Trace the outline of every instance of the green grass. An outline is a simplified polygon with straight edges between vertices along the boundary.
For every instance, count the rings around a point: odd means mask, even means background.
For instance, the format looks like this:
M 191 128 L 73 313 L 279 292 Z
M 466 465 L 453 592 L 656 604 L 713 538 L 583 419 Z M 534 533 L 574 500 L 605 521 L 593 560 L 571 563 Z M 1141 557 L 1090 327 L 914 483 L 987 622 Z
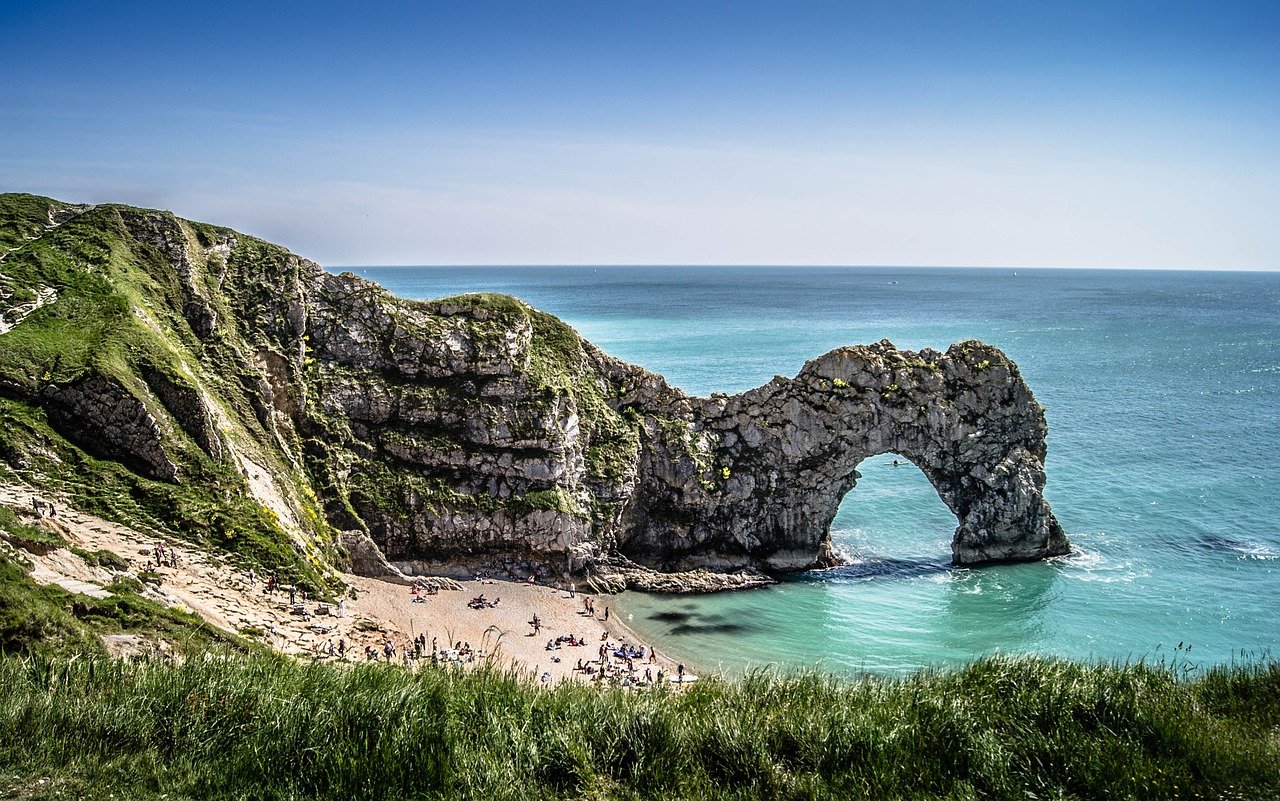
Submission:
M 0 206 L 0 253 L 11 247 L 19 246 L 29 239 L 38 235 L 49 222 L 49 213 L 51 208 L 64 208 L 65 204 L 43 197 L 27 194 L 14 193 L 3 195 L 3 202 Z
M 281 578 L 326 597 L 334 588 L 322 569 L 299 557 L 273 515 L 242 492 L 234 491 L 243 481 L 231 466 L 206 460 L 191 462 L 186 480 L 181 485 L 152 480 L 136 474 L 117 462 L 95 458 L 64 439 L 50 427 L 43 411 L 29 403 L 0 397 L 0 461 L 12 464 L 22 460 L 37 477 L 36 483 L 72 496 L 78 508 L 141 530 L 162 532 L 202 547 L 219 549 L 236 563 L 280 574 Z
M 33 548 L 41 550 L 66 546 L 65 540 L 57 533 L 22 521 L 13 508 L 0 504 L 0 537 L 18 547 L 28 550 Z
M 573 685 L 547 692 L 501 672 L 406 671 L 381 665 L 340 669 L 268 656 L 210 656 L 181 664 L 0 659 L 0 791 L 33 798 L 505 798 L 647 798 L 1262 799 L 1280 794 L 1280 667 L 1270 662 L 1219 668 L 1191 680 L 1164 666 L 1087 665 L 1034 658 L 987 657 L 960 671 L 926 671 L 909 678 L 842 681 L 820 676 L 755 674 L 736 681 L 705 680 L 684 693 L 629 693 Z
M 323 519 L 303 515 L 302 525 L 313 545 L 301 554 L 274 516 L 252 500 L 237 469 L 228 461 L 210 459 L 160 404 L 147 384 L 158 380 L 196 396 L 195 379 L 239 418 L 244 434 L 236 445 L 250 453 L 274 451 L 274 438 L 262 430 L 246 398 L 257 392 L 256 378 L 245 387 L 236 381 L 248 368 L 240 355 L 255 348 L 234 330 L 225 331 L 208 343 L 198 342 L 184 318 L 185 293 L 174 266 L 160 250 L 137 239 L 132 228 L 147 219 L 167 219 L 181 232 L 205 240 L 225 232 L 213 227 L 188 224 L 130 207 L 103 204 L 46 231 L 49 209 L 65 205 L 29 195 L 4 194 L 0 196 L 0 246 L 9 241 L 19 247 L 2 262 L 5 281 L 16 287 L 48 286 L 58 291 L 58 302 L 38 310 L 0 340 L 0 461 L 23 472 L 28 481 L 66 493 L 79 507 L 127 525 L 179 537 L 200 546 L 218 548 L 245 565 L 255 565 L 326 597 L 335 588 L 324 563 L 332 532 Z M 162 449 L 179 467 L 180 483 L 153 481 L 125 468 L 116 452 L 90 454 L 55 430 L 43 408 L 48 387 L 68 385 L 91 374 L 104 377 L 143 403 L 163 426 Z M 235 268 L 240 273 L 266 274 L 287 259 L 284 249 L 241 236 Z M 230 290 L 248 307 L 274 293 L 248 279 Z

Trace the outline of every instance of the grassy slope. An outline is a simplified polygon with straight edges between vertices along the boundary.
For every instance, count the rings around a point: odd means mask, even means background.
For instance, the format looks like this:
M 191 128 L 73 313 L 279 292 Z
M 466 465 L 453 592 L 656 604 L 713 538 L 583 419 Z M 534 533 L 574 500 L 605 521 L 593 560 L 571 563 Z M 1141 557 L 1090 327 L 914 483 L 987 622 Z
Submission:
M 195 337 L 185 316 L 191 300 L 166 256 L 131 233 L 157 213 L 123 206 L 71 207 L 44 197 L 0 194 L 0 245 L 16 246 L 0 267 L 10 289 L 55 288 L 59 297 L 0 339 L 0 466 L 19 467 L 29 481 L 68 493 L 88 510 L 141 529 L 159 531 L 226 552 L 326 594 L 326 563 L 333 559 L 331 521 L 343 528 L 365 525 L 354 506 L 403 516 L 408 498 L 440 514 L 504 512 L 515 519 L 536 511 L 553 511 L 592 520 L 602 530 L 619 512 L 610 499 L 637 462 L 642 424 L 634 412 L 619 413 L 616 391 L 592 369 L 581 338 L 565 323 L 508 296 L 481 293 L 425 303 L 394 298 L 374 287 L 393 324 L 428 340 L 461 327 L 467 340 L 496 347 L 517 328 L 533 331 L 526 364 L 517 365 L 518 382 L 531 391 L 515 414 L 475 396 L 474 389 L 445 383 L 419 389 L 419 401 L 449 407 L 462 403 L 513 426 L 531 425 L 560 398 L 573 397 L 585 450 L 586 486 L 533 486 L 509 498 L 460 492 L 450 467 L 430 475 L 352 442 L 348 424 L 310 402 L 305 424 L 282 434 L 298 458 L 285 457 L 275 434 L 261 425 L 259 375 L 251 354 L 282 348 L 282 300 L 297 292 L 298 259 L 279 246 L 214 226 L 176 220 L 191 243 L 194 283 L 220 321 L 214 336 Z M 180 485 L 150 480 L 100 454 L 88 453 L 53 430 L 40 399 L 47 386 L 64 386 L 90 374 L 112 379 L 145 405 L 165 428 L 164 449 L 183 477 Z M 233 464 L 209 458 L 160 406 L 147 384 L 154 373 L 178 388 L 200 387 L 224 409 L 230 426 L 221 433 L 291 486 L 300 503 L 306 546 L 300 555 L 273 517 L 254 502 Z M 307 355 L 297 391 L 314 399 L 326 381 L 362 377 L 337 364 L 318 365 Z M 445 452 L 485 449 L 458 432 L 444 428 L 415 434 L 412 443 Z M 235 244 L 229 251 L 206 251 L 215 242 Z M 53 210 L 63 222 L 49 228 Z
M 44 798 L 352 798 L 1152 798 L 1274 798 L 1280 791 L 1280 666 L 1273 664 L 1217 670 L 1195 680 L 1181 680 L 1165 667 L 1090 666 L 1031 658 L 988 658 L 957 672 L 924 672 L 904 680 L 870 679 L 846 683 L 815 676 L 752 676 L 737 682 L 704 681 L 682 694 L 630 693 L 570 685 L 550 692 L 496 672 L 406 671 L 380 666 L 338 669 L 268 657 L 188 661 L 184 666 L 0 661 L 0 788 Z
M 55 287 L 59 297 L 0 339 L 0 463 L 21 467 L 28 479 L 70 494 L 85 508 L 126 524 L 164 532 L 209 547 L 215 547 L 325 593 L 325 562 L 331 558 L 331 529 L 318 510 L 326 505 L 344 527 L 362 524 L 345 502 L 350 492 L 395 516 L 411 493 L 439 513 L 502 510 L 516 517 L 541 509 L 608 521 L 616 510 L 598 505 L 593 494 L 548 486 L 509 499 L 457 493 L 448 475 L 430 476 L 342 452 L 349 437 L 342 420 L 329 420 L 316 403 L 308 408 L 313 424 L 301 428 L 292 446 L 305 457 L 305 476 L 280 454 L 274 434 L 264 431 L 255 413 L 258 374 L 245 355 L 279 346 L 268 333 L 282 328 L 280 300 L 298 260 L 280 247 L 218 227 L 179 221 L 191 240 L 205 244 L 235 240 L 230 254 L 215 256 L 224 280 L 212 282 L 200 248 L 190 248 L 197 283 L 222 322 L 213 338 L 196 339 L 184 318 L 185 293 L 165 255 L 134 238 L 130 228 L 147 211 L 109 204 L 88 209 L 50 229 L 50 210 L 68 213 L 71 207 L 44 197 L 0 194 L 0 245 L 17 247 L 0 266 L 9 288 Z M 412 308 L 426 339 L 465 318 L 468 338 L 496 345 L 518 325 L 533 329 L 533 340 L 524 377 L 548 405 L 558 396 L 573 395 L 587 449 L 587 473 L 590 481 L 617 482 L 634 462 L 639 446 L 639 421 L 619 414 L 608 403 L 611 390 L 588 366 L 580 337 L 562 322 L 509 296 L 479 294 L 426 303 L 384 297 L 396 323 L 411 325 L 397 310 Z M 184 476 L 180 485 L 150 480 L 109 459 L 86 452 L 55 432 L 38 400 L 47 385 L 67 385 L 87 375 L 102 375 L 123 385 L 165 425 L 165 450 Z M 144 378 L 150 371 L 183 388 L 198 383 L 228 414 L 233 430 L 222 432 L 293 485 L 303 505 L 299 517 L 309 527 L 307 552 L 299 556 L 273 517 L 252 501 L 233 465 L 207 457 L 158 405 Z M 435 446 L 444 451 L 470 448 L 469 442 L 446 429 Z M 441 385 L 439 403 L 483 405 L 475 397 L 454 398 L 457 388 Z M 316 390 L 325 377 L 309 357 L 305 380 Z M 444 305 L 481 312 L 474 318 L 438 314 L 436 307 Z M 345 369 L 330 364 L 324 370 L 337 376 Z
M 212 647 L 228 647 L 237 651 L 246 651 L 252 647 L 244 641 L 209 624 L 197 616 L 163 606 L 137 593 L 138 584 L 121 578 L 109 588 L 114 595 L 103 600 L 67 593 L 59 587 L 39 584 L 29 578 L 21 553 L 2 548 L 0 557 L 0 655 L 52 658 L 62 655 L 105 656 L 100 634 L 128 633 L 163 639 L 181 652 L 202 652 Z
M 50 209 L 64 204 L 27 195 L 1 195 L 0 200 L 0 241 L 20 244 L 0 266 L 9 283 L 19 286 L 48 286 L 58 289 L 58 302 L 41 309 L 0 339 L 0 462 L 21 466 L 30 481 L 67 493 L 88 510 L 141 529 L 159 531 L 226 552 L 323 593 L 327 585 L 322 565 L 299 555 L 273 515 L 252 500 L 238 471 L 230 463 L 210 459 L 178 426 L 170 424 L 164 447 L 184 471 L 181 485 L 150 480 L 109 459 L 96 458 L 54 431 L 37 398 L 48 383 L 67 384 L 92 373 L 114 379 L 144 401 L 161 421 L 169 419 L 143 385 L 142 372 L 157 371 L 177 385 L 191 386 L 193 375 L 229 409 L 238 427 L 240 447 L 260 454 L 269 453 L 268 442 L 226 366 L 240 342 L 233 331 L 206 351 L 188 329 L 181 315 L 183 300 L 173 269 L 159 252 L 140 244 L 129 233 L 121 215 L 142 213 L 126 207 L 99 206 L 42 233 Z M 323 542 L 328 528 L 317 518 L 311 518 L 317 540 Z M 246 242 L 283 253 L 281 249 L 245 237 Z

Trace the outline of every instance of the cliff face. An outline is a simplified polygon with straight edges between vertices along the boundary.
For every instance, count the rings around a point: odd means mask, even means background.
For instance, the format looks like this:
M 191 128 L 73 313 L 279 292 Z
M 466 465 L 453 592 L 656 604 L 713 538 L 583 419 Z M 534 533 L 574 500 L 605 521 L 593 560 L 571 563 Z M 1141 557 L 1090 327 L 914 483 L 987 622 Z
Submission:
M 410 572 L 540 567 L 553 573 L 636 575 L 635 564 L 663 570 L 803 569 L 832 563 L 828 528 L 862 458 L 891 451 L 908 457 L 925 472 L 959 520 L 952 554 L 957 563 L 1036 558 L 1067 552 L 1067 541 L 1043 498 L 1044 414 L 1012 363 L 993 347 L 969 341 L 942 354 L 899 352 L 886 342 L 837 350 L 807 364 L 800 374 L 733 397 L 689 398 L 655 375 L 602 354 L 560 321 L 507 296 L 473 295 L 428 302 L 404 301 L 353 275 L 335 276 L 287 251 L 233 231 L 180 220 L 169 214 L 117 206 L 75 207 L 29 196 L 2 196 L 0 205 L 0 315 L 0 391 L 11 430 L 0 436 L 0 454 L 11 467 L 40 474 L 107 507 L 226 544 L 244 540 L 318 571 L 334 557 L 335 530 L 365 530 L 393 563 Z M 218 520 L 199 513 L 202 503 L 221 510 Z

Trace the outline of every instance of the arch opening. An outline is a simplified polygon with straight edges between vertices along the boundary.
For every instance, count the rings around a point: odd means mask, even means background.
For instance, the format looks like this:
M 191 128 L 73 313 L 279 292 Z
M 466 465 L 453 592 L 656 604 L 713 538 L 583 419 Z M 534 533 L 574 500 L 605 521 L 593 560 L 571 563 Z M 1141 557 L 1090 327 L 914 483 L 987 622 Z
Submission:
M 943 571 L 952 566 L 951 545 L 959 519 L 940 496 L 936 487 L 919 467 L 904 454 L 890 451 L 863 459 L 856 467 L 852 476 L 854 483 L 841 498 L 829 530 L 832 549 L 842 564 L 834 569 L 849 578 L 906 577 Z

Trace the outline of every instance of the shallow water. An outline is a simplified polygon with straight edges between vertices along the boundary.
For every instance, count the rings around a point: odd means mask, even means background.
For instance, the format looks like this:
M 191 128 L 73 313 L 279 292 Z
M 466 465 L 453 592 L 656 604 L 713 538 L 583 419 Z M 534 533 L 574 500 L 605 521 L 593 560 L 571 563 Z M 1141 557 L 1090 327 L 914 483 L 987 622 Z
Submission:
M 945 349 L 951 342 L 976 337 L 997 345 L 1016 361 L 1047 412 L 1050 427 L 1047 496 L 1079 552 L 1072 557 L 1036 564 L 958 570 L 947 563 L 955 521 L 921 473 L 910 464 L 893 467 L 891 454 L 865 460 L 862 479 L 844 499 L 832 535 L 851 563 L 845 568 L 800 576 L 769 590 L 675 599 L 627 593 L 615 602 L 635 629 L 701 669 L 778 663 L 888 672 L 966 661 L 994 650 L 1111 659 L 1158 658 L 1190 644 L 1192 662 L 1217 662 L 1275 647 L 1280 639 L 1280 468 L 1280 274 L 1124 271 L 753 268 L 356 268 L 400 295 L 425 298 L 470 291 L 506 291 L 558 315 L 612 354 L 655 370 L 690 393 L 736 392 L 767 382 L 774 374 L 794 375 L 804 362 L 836 346 L 888 338 L 900 347 Z

